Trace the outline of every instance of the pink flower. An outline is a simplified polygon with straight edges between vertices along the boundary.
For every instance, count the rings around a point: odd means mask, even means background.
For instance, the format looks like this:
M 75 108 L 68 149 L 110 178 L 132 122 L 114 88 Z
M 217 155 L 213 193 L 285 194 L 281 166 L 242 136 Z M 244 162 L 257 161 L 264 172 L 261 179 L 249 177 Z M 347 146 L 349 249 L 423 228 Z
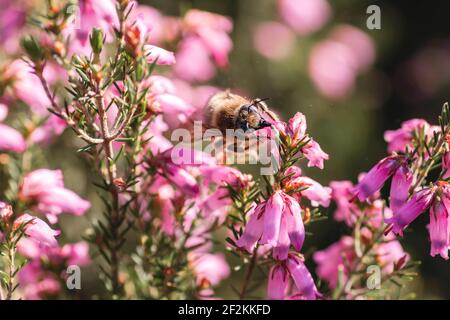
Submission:
M 76 38 L 78 41 L 81 49 L 87 49 L 89 41 L 88 43 L 89 34 L 93 28 L 101 28 L 106 35 L 106 39 L 108 42 L 112 41 L 112 37 L 113 33 L 112 29 L 113 25 L 118 26 L 118 19 L 115 7 L 115 2 L 111 0 L 79 0 L 80 17 L 76 17 L 80 21 L 74 21 L 75 23 L 79 23 L 79 26 L 75 26 Z M 72 32 L 75 30 L 68 30 L 65 32 Z
M 207 50 L 202 41 L 196 37 L 191 36 L 183 39 L 179 46 L 180 46 L 176 54 L 176 60 L 177 62 L 174 67 L 175 74 L 182 79 L 190 82 L 201 81 L 206 81 L 212 78 L 215 74 L 216 70 L 214 65 L 210 60 Z
M 273 252 L 275 258 L 279 260 L 286 260 L 291 243 L 297 251 L 300 251 L 304 241 L 305 235 L 300 206 L 295 199 L 281 191 L 276 191 L 268 200 L 255 207 L 249 214 L 249 219 L 244 232 L 237 242 L 238 247 L 242 247 L 251 252 L 256 243 L 263 244 L 268 244 L 275 248 Z
M 388 152 L 404 152 L 407 147 L 412 148 L 412 144 L 413 134 L 415 131 L 420 132 L 422 129 L 425 135 L 429 136 L 431 126 L 425 120 L 421 119 L 412 119 L 402 123 L 401 128 L 396 130 L 389 130 L 384 133 L 384 138 L 388 145 Z
M 294 48 L 295 42 L 295 37 L 291 30 L 282 24 L 277 22 L 264 22 L 257 25 L 256 29 L 253 36 L 253 42 L 258 53 L 267 58 L 273 60 L 281 60 L 287 57 L 291 53 Z
M 331 288 L 335 288 L 337 286 L 339 269 L 342 269 L 345 278 L 348 277 L 349 272 L 348 267 L 352 264 L 353 260 L 356 256 L 353 249 L 353 239 L 349 236 L 343 236 L 339 241 L 331 245 L 327 248 L 323 250 L 317 251 L 314 253 L 313 258 L 317 266 L 316 272 L 319 277 L 327 282 Z
M 319 30 L 328 20 L 331 14 L 331 8 L 326 0 L 279 0 L 278 2 L 279 12 L 283 20 L 298 33 L 305 35 Z
M 52 229 L 43 221 L 37 217 L 33 217 L 28 214 L 24 214 L 18 218 L 14 222 L 14 227 L 19 228 L 24 225 L 25 234 L 33 240 L 41 244 L 52 247 L 58 245 L 57 241 L 55 237 L 61 233 Z
M 283 183 L 283 187 L 285 191 L 293 191 L 299 189 L 306 189 L 299 192 L 296 192 L 292 194 L 294 198 L 300 199 L 303 196 L 310 200 L 312 206 L 319 206 L 328 207 L 330 203 L 331 197 L 331 188 L 323 186 L 314 180 L 306 176 L 302 176 L 302 172 L 300 168 L 294 166 L 287 169 L 284 175 L 290 177 Z
M 223 67 L 227 66 L 228 62 L 228 56 L 233 46 L 232 42 L 228 34 L 231 32 L 233 25 L 231 19 L 220 15 L 195 9 L 191 9 L 186 14 L 184 18 L 184 23 L 188 31 L 197 36 L 203 43 L 215 61 L 218 66 Z
M 14 129 L 6 125 L 0 123 L 0 151 L 10 151 L 18 153 L 23 153 L 26 149 L 26 143 L 21 133 Z
M 289 119 L 288 123 L 280 122 L 276 123 L 275 125 L 280 132 L 283 136 L 290 137 L 292 146 L 294 146 L 306 138 L 306 133 L 307 125 L 305 116 L 301 112 L 297 112 L 293 117 Z
M 394 233 L 402 235 L 404 229 L 422 213 L 430 207 L 433 201 L 435 192 L 435 188 L 425 188 L 415 193 L 410 200 L 400 207 L 394 214 L 392 218 L 385 219 L 386 224 L 393 224 L 393 228 L 392 230 Z
M 357 62 L 353 53 L 348 47 L 337 41 L 331 40 L 324 40 L 314 46 L 310 53 L 309 66 L 308 65 L 309 74 L 315 86 L 322 95 L 328 98 L 337 100 L 347 96 L 353 88 L 357 74 L 356 69 Z
M 267 295 L 269 299 L 281 300 L 286 299 L 299 299 L 314 300 L 322 296 L 318 291 L 315 285 L 314 280 L 301 259 L 290 253 L 287 260 L 273 266 L 269 275 Z M 291 290 L 291 295 L 288 294 L 289 280 L 292 279 L 294 284 L 293 288 Z
M 68 189 L 64 188 L 53 188 L 46 191 L 41 192 L 38 198 L 38 203 L 37 207 L 40 212 L 47 214 L 47 217 L 51 223 L 56 223 L 57 219 L 56 216 L 62 213 L 69 213 L 74 215 L 79 216 L 83 215 L 90 207 L 90 203 L 80 197 L 74 192 Z
M 386 241 L 380 244 L 375 248 L 376 254 L 376 259 L 378 264 L 382 269 L 383 273 L 388 274 L 392 273 L 395 269 L 395 265 L 396 266 L 400 260 L 404 260 L 403 264 L 410 260 L 409 256 L 403 249 L 399 241 L 395 240 L 393 236 L 392 238 L 387 235 Z
M 55 137 L 59 136 L 63 133 L 67 126 L 66 121 L 54 115 L 50 115 L 47 121 L 41 126 L 35 129 L 31 134 L 30 138 L 32 142 L 37 143 L 48 144 L 52 142 Z
M 219 284 L 222 280 L 227 278 L 230 274 L 230 268 L 223 254 L 199 253 L 194 253 L 190 259 L 197 281 L 197 285 L 204 287 L 207 286 L 215 286 Z
M 268 299 L 275 300 L 281 300 L 285 299 L 287 290 L 289 283 L 289 273 L 287 269 L 282 265 L 276 265 L 271 268 L 269 275 L 269 279 L 268 283 L 267 292 Z
M 409 195 L 409 190 L 411 186 L 413 181 L 413 177 L 411 172 L 407 165 L 403 163 L 396 171 L 394 175 L 391 183 L 390 196 L 390 209 L 395 212 L 405 203 Z
M 356 195 L 360 201 L 365 201 L 369 197 L 382 188 L 387 179 L 391 177 L 402 164 L 404 160 L 403 156 L 392 155 L 394 156 L 389 156 L 381 160 L 365 175 L 363 179 L 359 182 L 354 191 Z
M 152 45 L 145 45 L 144 48 L 146 55 L 148 63 L 155 63 L 159 65 L 170 65 L 175 64 L 176 60 L 174 55 L 173 52 L 168 51 L 162 48 Z
M 58 215 L 64 212 L 76 215 L 83 215 L 90 207 L 90 203 L 64 187 L 62 171 L 58 170 L 38 169 L 26 175 L 20 189 L 20 197 L 26 201 L 32 201 L 40 212 L 47 215 L 47 217 L 51 223 L 56 223 Z
M 449 214 L 448 207 L 450 204 L 449 199 L 446 198 L 441 201 L 435 201 L 431 207 L 430 213 L 430 217 L 429 232 L 431 244 L 431 250 L 430 255 L 434 257 L 434 256 L 438 254 L 447 261 L 448 259 L 448 251 L 450 244 L 450 239 L 449 241 L 450 233 Z
M 330 38 L 348 47 L 352 52 L 355 58 L 356 68 L 358 72 L 362 71 L 372 64 L 375 59 L 375 46 L 372 40 L 368 34 L 357 28 L 353 26 L 349 25 L 338 25 L 332 30 L 330 34 Z
M 315 141 L 311 139 L 309 143 L 304 147 L 301 150 L 301 151 L 309 161 L 308 162 L 307 166 L 310 167 L 316 167 L 322 169 L 324 168 L 324 162 L 325 160 L 329 160 L 329 155 L 322 150 L 319 144 Z
M 73 265 L 84 266 L 90 264 L 89 250 L 89 246 L 87 242 L 82 241 L 77 243 L 71 244 L 67 244 L 62 247 L 60 253 L 67 261 L 67 265 Z
M 292 279 L 293 279 L 296 288 L 296 296 L 301 299 L 314 300 L 322 296 L 318 291 L 315 285 L 314 280 L 306 267 L 302 261 L 297 256 L 293 255 L 289 255 L 286 264 L 288 270 Z
M 357 218 L 360 213 L 358 206 L 351 199 L 355 198 L 353 193 L 354 187 L 352 181 L 333 181 L 329 183 L 332 190 L 332 197 L 335 202 L 337 207 L 333 217 L 337 221 L 344 221 L 348 226 L 352 226 L 356 222 Z

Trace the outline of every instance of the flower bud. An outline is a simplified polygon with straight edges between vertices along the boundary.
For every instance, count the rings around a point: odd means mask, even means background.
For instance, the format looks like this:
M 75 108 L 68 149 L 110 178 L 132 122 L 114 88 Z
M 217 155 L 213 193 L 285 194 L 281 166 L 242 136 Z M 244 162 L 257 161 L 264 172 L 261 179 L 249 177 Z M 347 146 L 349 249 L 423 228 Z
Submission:
M 33 61 L 37 61 L 42 60 L 43 56 L 43 52 L 41 47 L 34 37 L 30 36 L 27 36 L 21 39 L 21 45 L 27 54 L 31 59 Z
M 98 55 L 99 54 L 101 53 L 103 46 L 103 42 L 104 36 L 102 30 L 98 28 L 94 28 L 91 33 L 89 38 L 91 47 L 92 47 L 93 53 Z

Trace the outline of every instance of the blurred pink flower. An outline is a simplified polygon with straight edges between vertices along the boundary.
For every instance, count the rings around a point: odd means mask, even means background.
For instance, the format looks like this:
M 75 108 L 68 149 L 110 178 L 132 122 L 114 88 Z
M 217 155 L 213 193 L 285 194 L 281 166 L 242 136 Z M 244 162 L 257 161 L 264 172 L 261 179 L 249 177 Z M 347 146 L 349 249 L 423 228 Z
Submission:
M 36 217 L 31 216 L 28 214 L 23 214 L 14 221 L 14 228 L 19 228 L 24 225 L 25 234 L 33 240 L 40 244 L 48 246 L 53 247 L 58 245 L 57 241 L 55 237 L 61 233 L 52 229 L 42 220 Z
M 206 48 L 202 42 L 196 37 L 190 36 L 182 40 L 176 53 L 176 60 L 177 62 L 174 67 L 174 71 L 177 76 L 189 82 L 206 81 L 212 78 L 215 74 L 215 67 L 210 59 Z
M 80 52 L 76 49 L 81 49 L 81 52 L 86 53 L 86 49 L 89 48 L 89 34 L 93 28 L 100 28 L 106 36 L 106 41 L 110 42 L 113 38 L 113 33 L 112 26 L 118 26 L 118 19 L 115 6 L 115 2 L 112 0 L 79 0 L 79 17 L 75 17 L 75 24 L 79 23 L 79 25 L 73 26 L 73 28 L 70 27 L 65 31 L 69 33 L 75 31 L 77 42 L 74 47 L 74 52 Z
M 271 268 L 269 275 L 269 279 L 267 289 L 267 295 L 268 299 L 275 300 L 281 300 L 285 299 L 290 277 L 288 270 L 282 265 L 276 265 Z
M 331 10 L 330 6 L 326 0 L 278 0 L 278 6 L 280 15 L 285 22 L 298 33 L 305 35 L 319 30 L 327 22 L 331 15 Z
M 203 287 L 215 286 L 219 284 L 222 280 L 226 279 L 230 274 L 230 268 L 226 260 L 224 255 L 220 253 L 215 254 L 209 253 L 198 253 L 194 252 L 189 258 L 191 264 L 195 274 L 196 278 L 197 285 Z
M 27 12 L 31 5 L 25 1 L 18 1 L 0 0 L 0 6 L 3 10 L 0 10 L 0 45 L 4 51 L 8 54 L 12 54 L 18 51 L 20 46 L 17 40 L 20 36 L 21 31 L 25 27 L 26 23 L 26 18 Z
M 330 99 L 341 99 L 350 93 L 353 88 L 358 74 L 367 69 L 373 62 L 375 58 L 375 46 L 371 38 L 361 30 L 355 27 L 348 25 L 341 25 L 336 27 L 332 30 L 328 39 L 317 44 L 311 51 L 309 63 L 309 74 L 314 84 L 321 94 Z
M 267 58 L 273 60 L 281 60 L 287 57 L 291 53 L 294 48 L 295 42 L 295 36 L 291 30 L 282 24 L 277 22 L 264 22 L 257 25 L 253 37 L 253 42 L 258 53 Z
M 3 75 L 3 77 L 12 83 L 12 96 L 21 100 L 30 107 L 33 112 L 40 116 L 47 116 L 48 112 L 47 108 L 50 106 L 50 102 L 37 76 L 32 74 L 33 70 L 26 62 L 20 59 L 18 59 L 7 65 Z M 56 69 L 51 67 L 50 63 L 44 70 L 44 76 L 51 84 L 57 77 L 55 73 Z M 33 91 L 33 95 L 29 93 Z
M 0 104 L 0 122 L 4 121 L 6 118 L 8 114 L 8 108 L 5 104 L 1 103 Z
M 357 205 L 354 201 L 351 201 L 354 197 L 353 191 L 355 187 L 351 181 L 333 181 L 329 183 L 332 190 L 332 197 L 335 202 L 337 207 L 333 217 L 337 221 L 343 221 L 349 226 L 353 226 L 357 219 L 360 213 L 360 211 Z
M 0 151 L 10 151 L 18 153 L 24 152 L 26 149 L 26 143 L 21 133 L 14 129 L 4 124 L 0 123 Z
M 23 200 L 33 202 L 37 210 L 46 215 L 50 223 L 56 223 L 58 215 L 64 212 L 76 215 L 83 215 L 90 207 L 90 203 L 80 197 L 72 191 L 64 188 L 62 171 L 58 170 L 39 169 L 27 174 L 24 179 L 20 189 L 20 196 Z
M 375 58 L 375 46 L 372 40 L 368 34 L 357 28 L 353 26 L 344 24 L 334 27 L 330 34 L 330 39 L 338 42 L 348 47 L 351 51 L 355 57 L 356 69 L 358 72 L 363 71 L 374 62 Z
M 44 124 L 37 128 L 33 130 L 30 136 L 30 140 L 34 143 L 43 144 L 50 144 L 54 138 L 62 134 L 67 126 L 66 121 L 57 116 L 51 114 Z
M 352 265 L 353 260 L 356 256 L 353 247 L 353 239 L 349 236 L 343 236 L 338 242 L 334 243 L 324 250 L 316 251 L 313 255 L 314 260 L 317 265 L 316 272 L 319 277 L 327 282 L 332 289 L 336 287 L 338 280 L 339 269 L 342 269 L 345 280 L 348 276 L 349 271 L 347 267 Z
M 339 99 L 345 97 L 353 88 L 356 76 L 356 66 L 355 56 L 349 48 L 341 43 L 333 40 L 325 40 L 315 45 L 311 52 L 309 62 L 309 74 L 315 86 L 323 96 L 333 99 Z
M 176 60 L 174 54 L 171 52 L 156 46 L 152 45 L 145 45 L 144 48 L 146 54 L 147 60 L 150 63 L 155 63 L 159 65 L 170 65 L 175 64 Z

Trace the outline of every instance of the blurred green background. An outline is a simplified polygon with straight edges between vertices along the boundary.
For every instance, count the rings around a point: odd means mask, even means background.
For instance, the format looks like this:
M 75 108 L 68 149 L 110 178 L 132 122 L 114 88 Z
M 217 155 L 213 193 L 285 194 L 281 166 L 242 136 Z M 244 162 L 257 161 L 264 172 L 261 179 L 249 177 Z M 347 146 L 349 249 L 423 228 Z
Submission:
M 287 57 L 278 61 L 272 61 L 260 55 L 253 46 L 254 27 L 261 21 L 280 21 L 274 0 L 232 0 L 222 1 L 200 0 L 185 1 L 167 0 L 141 1 L 158 9 L 164 14 L 178 16 L 190 7 L 230 16 L 234 22 L 233 39 L 234 45 L 228 69 L 221 71 L 212 83 L 225 88 L 238 88 L 254 97 L 270 97 L 269 104 L 285 121 L 297 111 L 303 112 L 307 118 L 309 132 L 330 156 L 323 171 L 316 169 L 306 170 L 307 174 L 326 185 L 332 180 L 351 180 L 355 182 L 359 173 L 370 168 L 377 160 L 385 156 L 386 150 L 383 134 L 385 130 L 398 128 L 402 122 L 410 118 L 421 117 L 435 124 L 442 105 L 449 98 L 450 78 L 450 29 L 448 24 L 449 12 L 448 1 L 387 1 L 337 0 L 329 1 L 332 8 L 332 17 L 320 31 L 304 36 L 296 35 L 294 47 Z M 367 33 L 375 43 L 376 57 L 374 64 L 358 76 L 352 92 L 342 99 L 334 100 L 321 96 L 309 78 L 307 65 L 311 48 L 320 41 L 325 39 L 332 28 L 341 23 L 350 24 Z M 405 234 L 402 243 L 413 259 L 422 261 L 419 271 L 420 277 L 411 284 L 420 299 L 439 298 L 450 299 L 450 262 L 429 256 L 429 242 L 426 227 L 429 218 L 424 214 Z M 86 168 L 80 168 L 78 155 L 62 151 L 71 135 L 66 133 L 65 138 L 50 150 L 55 166 L 73 174 L 67 175 L 67 185 L 83 194 L 95 193 L 94 188 L 89 186 Z M 306 253 L 314 248 L 322 249 L 338 239 L 346 230 L 345 226 L 330 219 L 313 225 L 313 235 L 306 239 Z M 96 204 L 88 217 L 79 225 L 73 225 L 74 217 L 64 217 L 63 224 L 72 226 L 66 235 L 69 240 L 79 240 L 81 231 L 88 225 L 88 219 L 101 210 Z M 381 30 L 367 30 L 366 25 L 366 7 L 375 3 L 381 7 Z M 87 297 L 102 286 L 98 281 L 94 267 L 83 280 L 84 286 L 82 295 Z M 227 280 L 218 291 L 233 299 Z M 238 282 L 242 274 L 234 273 L 232 281 Z

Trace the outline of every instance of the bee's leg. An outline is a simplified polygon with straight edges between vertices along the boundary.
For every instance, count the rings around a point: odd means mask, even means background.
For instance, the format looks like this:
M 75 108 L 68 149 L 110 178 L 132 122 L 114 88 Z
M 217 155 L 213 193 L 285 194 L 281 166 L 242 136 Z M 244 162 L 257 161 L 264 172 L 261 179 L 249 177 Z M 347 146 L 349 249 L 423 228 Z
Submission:
M 268 108 L 267 104 L 263 101 L 258 101 L 256 104 L 258 108 L 268 115 L 271 119 L 278 122 L 279 120 L 278 116 Z

